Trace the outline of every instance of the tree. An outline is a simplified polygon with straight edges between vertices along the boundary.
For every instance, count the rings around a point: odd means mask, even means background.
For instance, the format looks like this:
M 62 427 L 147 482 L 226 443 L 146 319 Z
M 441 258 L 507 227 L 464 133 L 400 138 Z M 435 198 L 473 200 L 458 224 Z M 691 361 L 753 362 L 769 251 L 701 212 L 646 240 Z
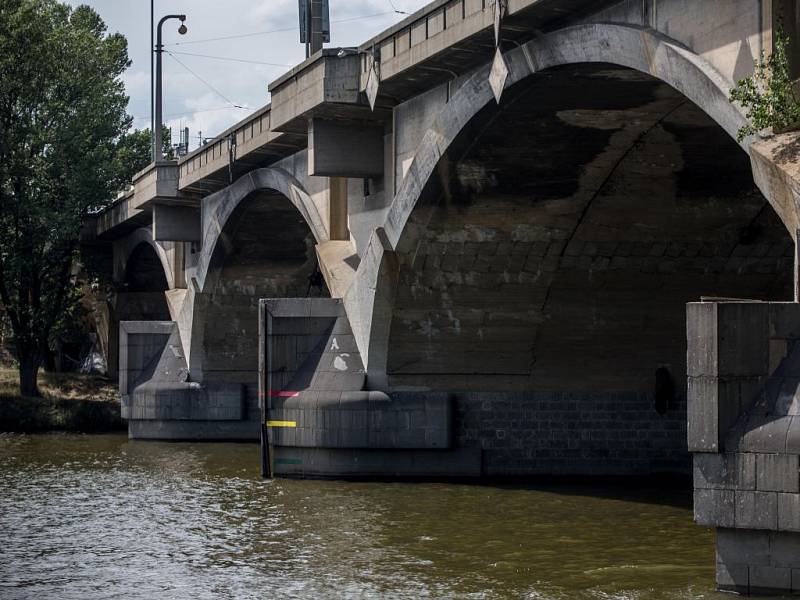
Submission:
M 114 170 L 124 186 L 130 183 L 134 175 L 151 163 L 151 149 L 152 137 L 149 129 L 130 131 L 122 136 L 117 145 L 116 165 Z M 167 127 L 162 125 L 162 153 L 167 160 L 174 159 L 174 151 L 171 144 L 171 130 Z
M 119 34 L 107 35 L 105 24 L 91 8 L 84 6 L 73 9 L 55 0 L 0 0 L 0 298 L 12 325 L 19 364 L 21 394 L 38 396 L 37 373 L 50 343 L 54 327 L 73 301 L 74 275 L 81 228 L 86 215 L 107 206 L 116 191 L 127 185 L 130 173 L 120 165 L 128 148 L 122 141 L 132 122 L 126 112 L 127 98 L 120 76 L 129 65 L 126 39 Z

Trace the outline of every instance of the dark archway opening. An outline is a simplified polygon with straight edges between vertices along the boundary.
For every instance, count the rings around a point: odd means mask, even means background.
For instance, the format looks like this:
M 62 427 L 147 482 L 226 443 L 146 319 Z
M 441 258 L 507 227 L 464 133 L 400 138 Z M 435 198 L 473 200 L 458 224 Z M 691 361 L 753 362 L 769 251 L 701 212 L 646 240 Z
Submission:
M 118 293 L 116 305 L 116 313 L 120 321 L 167 321 L 171 320 L 165 293 L 169 287 L 162 263 L 153 247 L 149 244 L 144 242 L 135 247 L 128 260 L 125 271 L 125 278 Z
M 285 298 L 330 295 L 324 284 L 314 285 L 322 279 L 314 277 L 318 270 L 314 236 L 305 219 L 288 198 L 276 192 L 258 190 L 243 200 L 228 220 L 221 234 L 209 274 L 216 280 L 207 297 L 202 351 L 203 379 L 207 382 L 243 383 L 246 387 L 247 411 L 252 419 L 258 414 L 257 384 L 258 380 L 258 301 L 263 298 Z
M 413 250 L 399 257 L 401 266 L 388 346 L 387 373 L 393 392 L 452 392 L 458 407 L 458 444 L 484 448 L 484 469 L 487 475 L 634 473 L 687 470 L 685 303 L 709 296 L 786 300 L 792 297 L 791 267 L 792 243 L 782 223 L 754 184 L 747 154 L 699 108 L 669 86 L 649 76 L 610 64 L 566 66 L 537 74 L 506 91 L 500 108 L 493 103 L 480 111 L 451 146 L 428 185 L 404 235 Z

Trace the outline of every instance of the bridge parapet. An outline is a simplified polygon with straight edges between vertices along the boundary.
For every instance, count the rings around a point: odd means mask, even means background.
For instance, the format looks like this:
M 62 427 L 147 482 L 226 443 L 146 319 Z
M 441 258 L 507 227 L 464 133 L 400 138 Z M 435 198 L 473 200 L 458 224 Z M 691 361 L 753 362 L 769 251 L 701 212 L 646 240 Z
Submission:
M 308 118 L 319 117 L 334 119 L 351 118 L 371 119 L 369 107 L 359 88 L 359 66 L 361 58 L 358 52 L 353 49 L 323 49 L 269 85 L 269 90 L 272 95 L 272 130 L 306 134 Z
M 306 147 L 305 135 L 289 134 L 276 131 L 273 126 L 272 104 L 268 104 L 219 134 L 212 140 L 179 160 L 178 187 L 183 192 L 192 192 L 205 195 L 222 189 L 248 171 L 271 164 L 284 157 L 299 151 Z
M 95 223 L 95 236 L 100 237 L 112 237 L 132 231 L 140 227 L 149 225 L 152 221 L 152 212 L 154 205 L 162 203 L 187 206 L 199 206 L 198 196 L 181 192 L 178 185 L 178 166 L 176 161 L 160 161 L 149 165 L 133 177 L 132 186 L 118 198 L 116 202 L 97 217 Z
M 800 592 L 800 342 L 800 303 L 733 302 L 692 303 L 687 306 L 689 450 L 694 453 L 694 512 L 696 523 L 717 529 L 717 583 L 721 590 L 749 593 Z

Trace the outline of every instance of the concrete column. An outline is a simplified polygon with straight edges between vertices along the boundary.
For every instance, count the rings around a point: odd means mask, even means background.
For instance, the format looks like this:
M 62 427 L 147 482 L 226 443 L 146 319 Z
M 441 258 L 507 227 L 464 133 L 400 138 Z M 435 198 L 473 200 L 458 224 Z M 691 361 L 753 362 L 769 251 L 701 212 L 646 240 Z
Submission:
M 365 178 L 378 178 L 383 176 L 384 162 L 384 126 L 345 121 L 340 121 L 314 118 L 309 120 L 308 129 L 308 175 L 319 176 Z
M 329 218 L 330 240 L 350 240 L 348 222 L 348 179 L 345 177 L 329 177 Z
M 153 236 L 156 241 L 163 242 L 171 241 L 176 242 L 201 242 L 201 212 L 199 208 L 191 207 L 155 204 L 153 208 Z
M 716 528 L 716 577 L 719 590 L 750 594 L 787 594 L 800 592 L 800 422 L 795 416 L 800 378 L 800 307 L 795 303 L 740 302 L 689 304 L 687 310 L 689 416 L 689 449 L 694 455 L 694 519 L 699 525 Z

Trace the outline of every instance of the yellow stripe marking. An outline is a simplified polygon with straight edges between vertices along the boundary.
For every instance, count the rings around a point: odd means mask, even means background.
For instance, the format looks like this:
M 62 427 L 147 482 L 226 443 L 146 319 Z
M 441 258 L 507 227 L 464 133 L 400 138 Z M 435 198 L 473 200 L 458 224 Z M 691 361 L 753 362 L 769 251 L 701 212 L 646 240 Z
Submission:
M 266 425 L 269 427 L 297 428 L 297 425 L 296 421 L 267 421 Z

